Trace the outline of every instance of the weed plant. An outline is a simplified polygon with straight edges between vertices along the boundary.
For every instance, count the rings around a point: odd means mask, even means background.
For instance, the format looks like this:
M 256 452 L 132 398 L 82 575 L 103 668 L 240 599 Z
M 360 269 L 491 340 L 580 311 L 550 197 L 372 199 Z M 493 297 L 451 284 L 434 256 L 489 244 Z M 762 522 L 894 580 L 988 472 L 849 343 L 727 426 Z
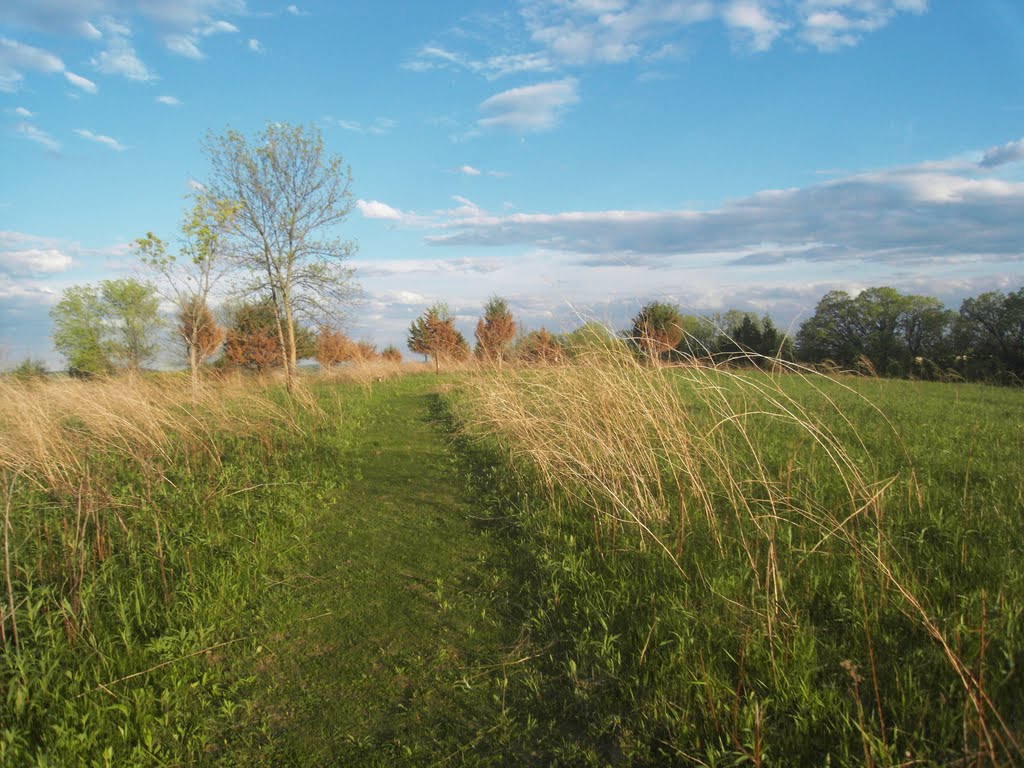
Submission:
M 612 347 L 584 351 L 562 366 L 481 372 L 447 397 L 461 430 L 491 459 L 487 487 L 530 559 L 524 595 L 536 662 L 523 670 L 518 687 L 520 726 L 535 733 L 541 761 L 566 764 L 1009 765 L 1020 763 L 1024 715 L 1024 472 L 1024 401 L 1016 390 L 823 376 L 776 361 L 776 373 L 711 366 L 646 366 Z

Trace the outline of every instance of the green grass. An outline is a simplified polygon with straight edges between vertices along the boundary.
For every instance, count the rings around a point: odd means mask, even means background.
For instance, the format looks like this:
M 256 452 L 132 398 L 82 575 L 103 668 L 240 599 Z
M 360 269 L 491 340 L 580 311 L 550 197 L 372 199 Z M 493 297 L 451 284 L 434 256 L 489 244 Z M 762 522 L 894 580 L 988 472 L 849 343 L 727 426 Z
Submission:
M 859 473 L 886 492 L 870 515 L 858 514 L 837 537 L 820 527 L 823 520 L 845 518 L 852 504 L 833 464 L 805 427 L 765 414 L 764 400 L 752 387 L 771 382 L 762 374 L 669 377 L 694 434 L 717 434 L 711 446 L 746 479 L 746 505 L 739 515 L 727 486 L 712 486 L 710 516 L 689 514 L 681 531 L 670 474 L 663 463 L 659 482 L 667 514 L 644 533 L 621 517 L 622 504 L 590 484 L 585 466 L 572 464 L 571 482 L 538 467 L 555 445 L 562 463 L 572 447 L 558 437 L 568 429 L 552 399 L 570 400 L 585 391 L 592 369 L 562 392 L 553 373 L 524 373 L 521 400 L 507 395 L 499 407 L 540 416 L 538 447 L 525 454 L 519 425 L 490 419 L 486 435 L 473 430 L 485 399 L 456 397 L 452 404 L 484 451 L 503 467 L 513 494 L 493 500 L 496 508 L 513 507 L 516 529 L 532 559 L 525 597 L 531 608 L 532 643 L 545 650 L 533 669 L 535 698 L 522 706 L 563 727 L 537 733 L 546 761 L 574 764 L 803 764 L 1002 764 L 1021 757 L 1018 743 L 1024 730 L 1024 585 L 1021 457 L 1024 450 L 1024 398 L 1019 390 L 852 379 L 837 383 L 782 377 L 781 386 L 848 446 Z M 705 388 L 743 417 L 724 423 L 694 387 Z M 980 685 L 963 686 L 932 628 Z M 793 507 L 769 507 L 767 489 L 784 489 Z M 991 703 L 979 718 L 973 698 L 982 692 Z M 756 465 L 767 474 L 754 483 Z M 700 472 L 720 466 L 718 457 Z
M 723 496 L 718 531 L 692 517 L 681 537 L 672 513 L 652 530 L 669 543 L 669 555 L 628 525 L 601 518 L 576 489 L 545 483 L 535 467 L 511 455 L 508 435 L 468 433 L 467 378 L 422 376 L 374 384 L 316 383 L 310 389 L 319 410 L 288 409 L 290 424 L 213 436 L 214 453 L 179 446 L 167 459 L 152 458 L 153 486 L 137 463 L 97 456 L 87 497 L 15 485 L 12 499 L 12 559 L 20 643 L 0 655 L 0 765 L 825 765 L 974 765 L 1022 758 L 1011 749 L 987 748 L 969 699 L 940 648 L 886 579 L 862 568 L 839 538 L 811 553 L 816 531 L 780 521 L 774 548 L 785 599 L 769 634 L 761 617 L 769 605 L 758 582 L 769 554 L 744 522 L 729 522 Z M 1024 469 L 1024 393 L 982 386 L 848 379 L 821 392 L 791 377 L 784 388 L 829 423 L 842 443 L 867 447 L 853 452 L 864 475 L 887 482 L 882 522 L 857 524 L 866 547 L 880 527 L 895 578 L 923 597 L 927 614 L 976 676 L 1017 739 L 1024 728 Z M 820 448 L 797 426 L 753 414 L 744 418 L 767 468 L 820 508 L 844 509 L 850 502 Z M 710 428 L 713 416 L 684 377 L 672 379 L 697 429 Z M 71 551 L 66 525 L 83 518 L 77 498 L 90 498 L 82 551 Z M 749 389 L 723 377 L 722 396 L 748 409 L 757 402 Z M 828 416 L 826 394 L 849 420 Z M 742 456 L 737 434 L 722 436 Z M 526 374 L 547 383 L 548 371 Z

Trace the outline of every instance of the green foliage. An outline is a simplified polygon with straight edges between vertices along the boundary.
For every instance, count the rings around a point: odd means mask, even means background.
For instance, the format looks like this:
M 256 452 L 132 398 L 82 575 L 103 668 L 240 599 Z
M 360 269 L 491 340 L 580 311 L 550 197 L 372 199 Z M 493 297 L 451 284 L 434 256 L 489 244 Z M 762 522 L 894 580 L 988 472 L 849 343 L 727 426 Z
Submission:
M 53 339 L 55 348 L 67 359 L 70 373 L 84 376 L 109 374 L 117 367 L 135 370 L 154 358 L 158 346 L 156 336 L 161 324 L 158 312 L 159 303 L 151 284 L 128 278 L 101 281 L 99 286 L 77 285 L 65 289 L 59 302 L 50 312 L 54 325 Z
M 863 291 L 854 298 L 842 291 L 831 291 L 818 303 L 815 313 L 799 329 L 797 344 L 801 359 L 811 362 L 830 361 L 843 367 L 852 368 L 868 363 L 874 372 L 885 375 L 927 374 L 928 370 L 949 365 L 951 347 L 948 335 L 955 315 L 943 309 L 937 299 L 916 295 L 904 295 L 889 287 L 875 287 Z M 927 363 L 932 368 L 922 368 Z
M 10 371 L 10 375 L 14 378 L 23 381 L 39 380 L 44 378 L 49 374 L 44 361 L 27 358 Z
M 107 342 L 107 348 L 112 359 L 118 366 L 135 371 L 155 357 L 158 347 L 156 335 L 161 323 L 159 316 L 159 301 L 153 285 L 133 279 L 102 280 L 100 284 L 102 303 L 108 327 L 109 338 Z
M 468 429 L 468 450 L 479 452 L 480 489 L 525 558 L 522 600 L 531 637 L 509 690 L 509 717 L 531 745 L 530 760 L 538 764 L 709 765 L 745 764 L 827 765 L 899 764 L 910 756 L 923 764 L 950 764 L 964 758 L 987 765 L 1009 764 L 1021 754 L 1006 735 L 1024 730 L 1024 700 L 1020 698 L 1024 571 L 1017 553 L 1024 540 L 1019 508 L 1021 398 L 1015 391 L 920 382 L 862 382 L 871 404 L 842 384 L 819 391 L 798 376 L 781 381 L 787 391 L 815 413 L 825 413 L 830 399 L 840 406 L 826 422 L 858 456 L 864 470 L 888 479 L 883 513 L 845 522 L 853 534 L 812 530 L 788 509 L 758 509 L 758 481 L 798 488 L 820 510 L 848 508 L 850 501 L 833 465 L 794 424 L 748 413 L 727 457 L 738 469 L 751 513 L 731 514 L 727 498 L 716 499 L 709 515 L 685 513 L 696 500 L 666 494 L 664 517 L 639 528 L 616 514 L 639 503 L 631 497 L 610 499 L 604 509 L 580 502 L 587 492 L 600 499 L 600 487 L 560 485 L 523 455 L 501 430 L 473 428 L 482 415 L 456 391 L 448 400 Z M 756 392 L 769 384 L 764 374 L 718 375 L 706 384 L 747 411 L 757 411 Z M 1004 720 L 1001 726 L 987 710 L 983 719 L 933 630 L 940 632 L 970 675 L 984 678 L 985 695 Z M 723 428 L 683 371 L 676 381 L 697 433 Z M 559 390 L 556 378 L 523 377 L 549 399 L 586 399 L 585 392 Z M 744 473 L 752 439 L 771 476 L 760 480 Z M 894 586 L 896 582 L 923 601 L 932 628 Z M 560 458 L 570 447 L 553 440 L 544 450 Z M 661 456 L 664 474 L 678 456 Z M 559 410 L 537 403 L 547 419 Z M 906 425 L 894 436 L 890 424 Z
M 963 303 L 956 323 L 957 349 L 962 368 L 972 376 L 997 377 L 1007 374 L 1019 380 L 1024 377 L 1024 287 L 1017 291 L 1006 294 L 995 292 L 984 293 L 975 298 L 968 298 Z

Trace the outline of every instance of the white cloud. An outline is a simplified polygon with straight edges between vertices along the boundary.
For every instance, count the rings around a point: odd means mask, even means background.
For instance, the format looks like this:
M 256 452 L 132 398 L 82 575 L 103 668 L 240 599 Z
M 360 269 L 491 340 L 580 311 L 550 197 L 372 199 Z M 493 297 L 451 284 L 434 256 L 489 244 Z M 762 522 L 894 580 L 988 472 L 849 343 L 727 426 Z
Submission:
M 19 106 L 20 107 L 15 108 L 14 113 L 19 116 L 25 118 L 29 118 L 33 117 L 33 113 L 27 109 Z
M 95 94 L 98 89 L 97 85 L 92 81 L 82 76 L 76 74 L 70 71 L 65 71 L 64 74 L 66 80 L 72 85 L 91 94 Z
M 362 123 L 358 121 L 339 119 L 336 123 L 345 130 L 361 134 L 384 135 L 391 132 L 398 124 L 395 120 L 385 117 L 378 117 L 370 123 Z
M 787 28 L 787 24 L 772 18 L 760 0 L 733 0 L 723 9 L 723 19 L 729 28 L 743 36 L 752 50 L 759 52 L 769 50 L 775 41 Z
M 12 231 L 0 231 L 0 274 L 4 273 L 14 275 L 51 274 L 62 272 L 70 268 L 72 264 L 72 258 L 68 252 L 68 244 L 56 239 L 40 237 Z
M 204 54 L 200 51 L 196 38 L 190 35 L 169 35 L 164 38 L 165 46 L 169 51 L 190 59 L 199 60 L 204 58 Z
M 134 81 L 147 81 L 155 79 L 155 75 L 139 58 L 131 42 L 131 29 L 126 25 L 108 17 L 101 22 L 106 42 L 106 48 L 91 59 L 91 64 L 101 73 L 121 76 Z
M 47 51 L 0 35 L 0 92 L 11 93 L 17 91 L 26 71 L 48 74 L 58 73 L 64 71 L 64 65 L 60 58 Z
M 229 34 L 238 33 L 239 29 L 233 24 L 224 20 L 218 20 L 209 24 L 202 29 L 200 33 L 206 36 L 217 34 Z
M 601 64 L 648 63 L 677 58 L 688 49 L 685 35 L 693 26 L 719 19 L 737 41 L 736 49 L 754 52 L 767 51 L 783 39 L 810 44 L 823 52 L 857 44 L 866 34 L 884 27 L 900 14 L 926 12 L 928 0 L 520 0 L 518 16 L 467 18 L 447 35 L 452 44 L 437 41 L 421 46 L 403 68 L 420 72 L 441 69 L 461 69 L 492 79 L 515 73 L 536 73 Z M 465 39 L 490 41 L 496 53 L 464 52 Z M 658 75 L 647 71 L 643 76 L 650 80 Z
M 203 191 L 207 188 L 202 183 L 194 179 L 190 178 L 187 183 L 190 190 L 195 191 Z
M 373 219 L 391 222 L 397 225 L 417 227 L 431 226 L 435 220 L 430 217 L 400 210 L 380 201 L 374 200 L 365 201 L 361 199 L 356 202 L 357 208 L 362 216 L 367 219 Z
M 258 39 L 252 38 L 247 41 L 247 46 L 250 51 L 257 53 L 263 53 L 265 49 L 261 42 Z
M 884 28 L 900 13 L 922 14 L 927 10 L 927 0 L 803 0 L 798 22 L 801 26 L 800 37 L 820 51 L 829 52 L 857 45 L 865 34 Z
M 470 165 L 461 165 L 456 168 L 455 171 L 461 174 L 471 176 L 479 176 L 481 173 L 481 171 Z
M 296 4 L 291 4 L 287 6 L 286 11 L 290 14 L 294 16 L 306 16 L 310 15 L 310 12 L 300 9 Z
M 579 101 L 578 82 L 574 77 L 510 89 L 489 97 L 480 105 L 480 109 L 486 116 L 478 121 L 479 126 L 486 129 L 497 128 L 521 133 L 546 131 L 551 129 L 571 106 Z
M 58 153 L 61 148 L 61 144 L 46 132 L 31 124 L 27 123 L 21 123 L 16 128 L 17 132 L 26 138 L 42 146 L 52 153 Z
M 88 130 L 82 129 L 75 129 L 74 132 L 81 137 L 88 140 L 105 146 L 116 151 L 123 151 L 127 148 L 117 140 L 109 136 L 94 133 Z
M 173 96 L 167 95 L 156 97 L 155 102 L 170 106 L 180 106 L 182 102 L 177 98 Z
M 403 215 L 400 211 L 384 203 L 375 200 L 365 201 L 361 199 L 357 201 L 357 207 L 364 218 L 377 219 L 393 220 L 397 221 L 402 219 Z

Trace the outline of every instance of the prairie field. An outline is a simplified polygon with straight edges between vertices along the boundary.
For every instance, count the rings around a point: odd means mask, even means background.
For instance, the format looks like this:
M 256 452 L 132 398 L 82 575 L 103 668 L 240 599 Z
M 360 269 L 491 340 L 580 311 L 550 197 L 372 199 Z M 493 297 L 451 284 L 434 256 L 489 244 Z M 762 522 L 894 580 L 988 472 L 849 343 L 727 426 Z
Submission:
M 1024 761 L 1024 392 L 1017 388 L 821 375 L 792 365 L 775 371 L 638 364 L 633 357 L 600 349 L 557 365 L 401 375 L 402 366 L 351 377 L 305 377 L 298 395 L 253 379 L 207 382 L 196 391 L 178 374 L 89 381 L 0 382 L 0 466 L 3 513 L 0 765 L 1014 765 Z

